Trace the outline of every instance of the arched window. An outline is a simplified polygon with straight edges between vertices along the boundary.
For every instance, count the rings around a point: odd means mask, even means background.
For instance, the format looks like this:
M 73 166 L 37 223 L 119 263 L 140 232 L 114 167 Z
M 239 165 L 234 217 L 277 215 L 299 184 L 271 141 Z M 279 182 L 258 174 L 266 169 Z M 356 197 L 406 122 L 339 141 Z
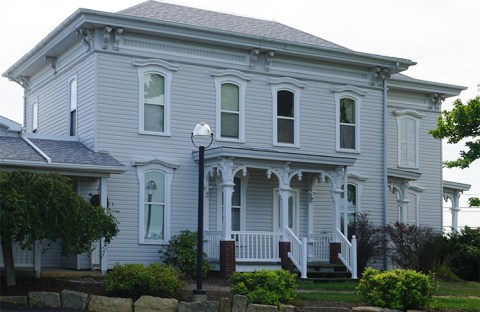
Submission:
M 424 115 L 418 113 L 412 110 L 405 110 L 403 111 L 395 111 L 394 114 L 397 118 L 398 140 L 398 166 L 406 168 L 418 168 L 418 132 L 420 120 Z

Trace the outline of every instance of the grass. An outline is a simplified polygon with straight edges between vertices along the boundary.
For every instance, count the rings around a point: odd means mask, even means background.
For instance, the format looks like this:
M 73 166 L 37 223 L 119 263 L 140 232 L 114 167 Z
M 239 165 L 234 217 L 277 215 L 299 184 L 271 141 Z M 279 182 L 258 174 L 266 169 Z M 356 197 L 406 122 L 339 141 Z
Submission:
M 447 311 L 480 312 L 480 283 L 476 282 L 440 282 L 439 287 L 435 294 L 434 300 L 430 309 L 437 311 Z M 357 283 L 299 283 L 298 288 L 298 292 L 299 299 L 307 301 L 320 301 L 343 302 L 349 302 L 357 304 L 362 303 L 362 297 L 356 292 Z

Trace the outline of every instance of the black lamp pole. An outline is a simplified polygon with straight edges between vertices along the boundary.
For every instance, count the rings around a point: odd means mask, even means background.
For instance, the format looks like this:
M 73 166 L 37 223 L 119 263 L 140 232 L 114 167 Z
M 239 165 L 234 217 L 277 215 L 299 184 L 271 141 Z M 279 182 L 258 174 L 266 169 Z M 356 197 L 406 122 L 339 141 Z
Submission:
M 194 298 L 196 295 L 198 300 L 205 300 L 206 292 L 203 288 L 203 238 L 204 226 L 203 222 L 204 208 L 204 161 L 205 149 L 211 145 L 213 141 L 213 135 L 208 124 L 202 122 L 196 126 L 192 133 L 191 138 L 193 145 L 198 148 L 199 152 L 198 196 L 198 221 L 197 244 L 197 288 L 193 292 Z M 193 140 L 195 136 L 206 138 L 210 140 L 209 144 L 207 146 L 201 145 L 197 146 Z M 203 297 L 203 299 L 199 298 Z
M 205 146 L 201 145 L 203 146 L 199 146 L 199 162 L 198 199 L 198 222 L 197 245 L 197 291 L 201 292 L 197 294 L 202 294 L 204 293 L 202 285 L 203 269 L 203 225 L 204 203 L 203 197 L 204 185 L 204 158 Z

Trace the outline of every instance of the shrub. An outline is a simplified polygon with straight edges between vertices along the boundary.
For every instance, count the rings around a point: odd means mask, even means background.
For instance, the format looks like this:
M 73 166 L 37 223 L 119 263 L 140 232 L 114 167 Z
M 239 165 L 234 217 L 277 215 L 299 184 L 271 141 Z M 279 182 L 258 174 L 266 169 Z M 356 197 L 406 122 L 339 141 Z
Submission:
M 245 295 L 249 303 L 264 304 L 279 306 L 281 304 L 292 304 L 297 298 L 295 291 L 297 286 L 296 281 L 296 276 L 288 271 L 282 270 L 273 271 L 261 270 L 263 271 L 247 272 L 236 272 L 230 277 L 231 289 L 231 294 L 236 294 Z
M 355 235 L 357 240 L 357 260 L 358 276 L 361 277 L 368 264 L 382 258 L 384 254 L 385 242 L 382 228 L 375 226 L 369 221 L 366 213 L 357 213 L 355 217 L 355 222 L 349 224 L 349 236 Z
M 196 277 L 197 273 L 197 233 L 186 230 L 185 231 L 181 231 L 179 235 L 174 236 L 170 239 L 169 244 L 165 249 L 159 251 L 160 257 L 166 264 L 170 265 L 189 276 Z M 204 278 L 207 274 L 210 266 L 207 260 L 207 255 L 203 252 L 203 269 L 202 271 Z
M 387 237 L 387 246 L 392 264 L 403 269 L 411 269 L 427 273 L 433 269 L 436 263 L 440 261 L 442 257 L 442 246 L 444 239 L 441 233 L 435 232 L 432 228 L 426 227 L 419 227 L 398 222 L 394 224 L 385 226 L 385 230 Z
M 446 255 L 448 255 L 452 271 L 462 279 L 473 281 L 480 281 L 480 228 L 474 229 L 466 227 L 459 232 L 455 231 L 447 235 L 444 246 Z
M 434 287 L 432 278 L 424 274 L 411 270 L 396 269 L 392 271 L 382 272 L 368 267 L 365 271 L 357 289 L 364 300 L 373 305 L 385 308 L 401 310 L 428 308 L 430 302 L 433 296 Z
M 183 283 L 179 277 L 178 272 L 173 268 L 169 266 L 153 263 L 147 267 L 141 264 L 135 264 L 115 265 L 113 269 L 109 271 L 105 279 L 106 291 L 114 295 L 122 297 L 138 298 L 143 295 L 162 296 L 172 296 L 181 287 L 183 287 Z

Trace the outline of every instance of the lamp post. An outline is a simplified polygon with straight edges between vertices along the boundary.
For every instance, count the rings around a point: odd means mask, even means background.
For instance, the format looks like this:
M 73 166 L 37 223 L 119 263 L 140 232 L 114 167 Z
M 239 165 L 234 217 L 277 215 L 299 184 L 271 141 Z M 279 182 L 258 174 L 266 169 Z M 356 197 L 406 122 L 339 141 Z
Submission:
M 213 134 L 208 124 L 202 122 L 196 125 L 191 135 L 192 144 L 199 150 L 199 163 L 198 186 L 198 219 L 197 242 L 197 288 L 193 292 L 193 297 L 194 301 L 202 301 L 206 300 L 206 292 L 202 289 L 203 267 L 203 231 L 204 197 L 204 155 L 205 149 L 211 145 L 213 141 Z M 206 146 L 202 144 L 195 144 L 194 138 L 198 138 L 209 139 L 208 145 Z

